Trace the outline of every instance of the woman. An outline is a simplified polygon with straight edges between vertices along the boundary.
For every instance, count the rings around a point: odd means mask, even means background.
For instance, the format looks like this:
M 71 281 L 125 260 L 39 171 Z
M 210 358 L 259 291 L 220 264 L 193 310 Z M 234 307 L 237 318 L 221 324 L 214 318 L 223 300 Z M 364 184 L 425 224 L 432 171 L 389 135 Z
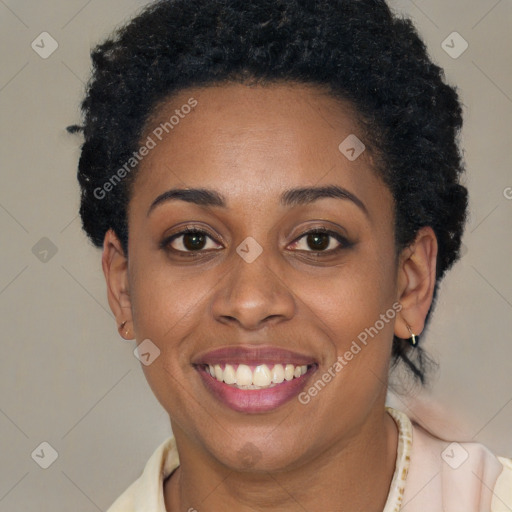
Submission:
M 444 82 L 442 71 L 431 62 L 411 22 L 394 17 L 384 1 L 229 0 L 157 1 L 93 51 L 94 72 L 83 105 L 85 138 L 79 165 L 82 226 L 95 245 L 102 248 L 109 303 L 124 339 L 134 339 L 149 385 L 169 415 L 173 433 L 154 453 L 141 476 L 108 511 L 397 511 L 500 511 L 512 509 L 512 460 L 496 456 L 477 443 L 448 443 L 435 438 L 401 412 L 385 406 L 389 369 L 403 364 L 423 383 L 426 365 L 419 337 L 428 322 L 441 278 L 457 259 L 466 216 L 467 191 L 459 182 L 463 167 L 456 139 L 463 121 L 456 91 Z

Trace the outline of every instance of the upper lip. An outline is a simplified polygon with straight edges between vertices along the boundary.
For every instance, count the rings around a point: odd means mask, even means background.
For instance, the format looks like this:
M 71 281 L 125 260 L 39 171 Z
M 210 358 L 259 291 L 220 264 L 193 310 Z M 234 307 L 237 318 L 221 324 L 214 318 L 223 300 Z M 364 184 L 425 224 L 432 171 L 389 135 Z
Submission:
M 205 364 L 215 365 L 224 363 L 229 364 L 236 364 L 241 363 L 251 365 L 263 364 L 267 363 L 280 364 L 309 365 L 317 363 L 313 357 L 302 354 L 277 347 L 266 345 L 251 346 L 243 345 L 227 346 L 212 350 L 198 355 L 192 360 L 192 364 L 198 365 Z

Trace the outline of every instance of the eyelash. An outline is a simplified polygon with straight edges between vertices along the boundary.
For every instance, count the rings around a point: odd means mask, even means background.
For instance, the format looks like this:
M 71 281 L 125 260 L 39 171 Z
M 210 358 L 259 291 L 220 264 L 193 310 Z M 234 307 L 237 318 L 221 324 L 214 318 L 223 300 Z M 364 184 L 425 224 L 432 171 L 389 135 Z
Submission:
M 336 254 L 342 250 L 348 248 L 352 245 L 347 239 L 338 233 L 329 229 L 320 227 L 306 231 L 299 235 L 292 243 L 296 243 L 308 235 L 315 234 L 323 234 L 328 235 L 338 241 L 340 245 L 334 249 L 319 251 L 302 251 L 312 255 L 319 256 Z M 175 240 L 180 237 L 187 234 L 192 234 L 205 235 L 212 240 L 215 241 L 213 237 L 206 231 L 193 227 L 187 228 L 164 239 L 159 245 L 161 249 L 181 255 L 185 257 L 192 257 L 192 258 L 200 256 L 204 249 L 196 251 L 183 251 L 170 248 L 170 244 Z

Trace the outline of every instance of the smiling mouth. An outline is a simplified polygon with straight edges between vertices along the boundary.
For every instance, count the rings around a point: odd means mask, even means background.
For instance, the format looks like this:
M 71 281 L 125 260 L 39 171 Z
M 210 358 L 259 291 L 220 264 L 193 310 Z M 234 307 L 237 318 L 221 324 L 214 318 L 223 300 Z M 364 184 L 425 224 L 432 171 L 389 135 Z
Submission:
M 240 344 L 221 347 L 199 354 L 190 361 L 196 370 L 206 390 L 219 402 L 232 410 L 246 414 L 271 413 L 288 403 L 303 390 L 319 367 L 318 361 L 312 356 L 269 345 Z
M 271 388 L 279 385 L 299 378 L 306 374 L 315 364 L 305 365 L 279 364 L 257 364 L 253 365 L 243 364 L 205 364 L 201 365 L 205 372 L 213 378 L 234 388 L 244 390 L 257 390 Z

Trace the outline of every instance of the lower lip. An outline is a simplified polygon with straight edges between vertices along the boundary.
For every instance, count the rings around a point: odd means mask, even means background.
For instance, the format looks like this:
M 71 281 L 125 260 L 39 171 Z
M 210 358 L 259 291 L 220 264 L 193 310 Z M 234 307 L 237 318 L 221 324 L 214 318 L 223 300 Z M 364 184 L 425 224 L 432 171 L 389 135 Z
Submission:
M 305 386 L 311 374 L 316 370 L 316 366 L 312 365 L 304 375 L 282 383 L 272 387 L 256 390 L 243 390 L 219 381 L 206 372 L 205 368 L 201 366 L 196 367 L 207 389 L 217 398 L 226 405 L 235 411 L 247 413 L 259 413 L 271 411 L 282 405 L 292 399 L 299 394 Z

